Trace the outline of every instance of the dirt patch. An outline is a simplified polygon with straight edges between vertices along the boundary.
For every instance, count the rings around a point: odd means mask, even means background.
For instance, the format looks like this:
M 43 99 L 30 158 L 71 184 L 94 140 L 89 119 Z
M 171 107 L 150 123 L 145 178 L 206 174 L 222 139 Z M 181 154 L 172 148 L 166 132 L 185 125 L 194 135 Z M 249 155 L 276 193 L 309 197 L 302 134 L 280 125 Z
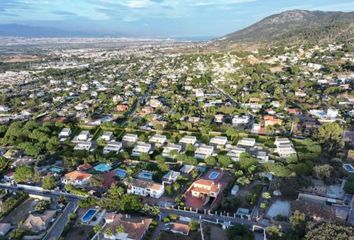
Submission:
M 203 223 L 203 227 L 204 235 L 205 240 L 211 240 L 215 239 L 220 240 L 228 240 L 228 238 L 226 232 L 227 231 L 224 231 L 220 225 L 208 223 Z

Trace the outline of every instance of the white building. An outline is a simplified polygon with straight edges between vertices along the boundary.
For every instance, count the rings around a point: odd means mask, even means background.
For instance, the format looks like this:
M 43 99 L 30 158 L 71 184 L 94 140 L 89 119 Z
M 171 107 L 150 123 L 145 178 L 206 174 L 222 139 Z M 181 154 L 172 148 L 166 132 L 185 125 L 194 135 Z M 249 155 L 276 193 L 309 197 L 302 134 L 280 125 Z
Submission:
M 77 143 L 75 147 L 74 146 L 74 150 L 80 150 L 91 151 L 92 149 L 92 142 L 88 141 L 89 142 L 81 142 Z
M 87 141 L 89 139 L 90 135 L 89 131 L 83 130 L 85 131 L 81 131 L 79 135 L 78 135 L 76 139 L 79 141 Z
M 128 183 L 127 193 L 146 197 L 160 198 L 163 195 L 164 191 L 164 185 L 155 183 L 154 182 L 138 179 L 133 179 L 132 182 Z
M 138 135 L 134 134 L 125 134 L 122 139 L 122 141 L 129 144 L 133 144 L 137 142 L 138 140 Z
M 137 144 L 132 151 L 132 156 L 139 156 L 143 153 L 151 154 L 150 153 L 152 147 L 151 144 L 142 142 L 138 142 Z
M 195 152 L 195 158 L 200 159 L 204 159 L 209 157 L 213 155 L 214 151 L 214 146 L 204 145 L 202 145 L 198 147 Z
M 289 157 L 296 154 L 296 152 L 291 141 L 287 138 L 276 138 L 275 143 L 276 147 L 276 151 L 279 155 L 281 157 L 285 157 L 283 158 Z
M 240 140 L 239 141 L 237 145 L 239 146 L 246 147 L 254 147 L 256 143 L 256 140 L 253 138 L 244 138 Z
M 165 135 L 155 134 L 154 136 L 150 137 L 149 142 L 157 145 L 163 145 L 166 141 L 167 143 L 167 137 Z
M 181 175 L 180 172 L 175 172 L 177 171 L 170 170 L 169 172 L 164 175 L 162 179 L 164 184 L 171 184 L 177 181 L 178 177 Z
M 239 161 L 240 160 L 240 156 L 241 154 L 246 152 L 246 149 L 245 148 L 237 147 L 235 148 L 230 150 L 227 154 L 227 156 L 231 158 L 231 160 L 235 161 Z
M 120 142 L 114 141 L 110 141 L 110 143 L 109 141 L 105 147 L 104 146 L 103 153 L 106 154 L 111 152 L 115 152 L 118 153 L 122 148 L 122 143 Z
M 235 115 L 232 120 L 232 124 L 235 126 L 241 125 L 245 125 L 249 123 L 250 121 L 250 117 L 247 115 L 241 116 Z
M 227 137 L 223 136 L 217 136 L 212 138 L 211 138 L 209 143 L 213 145 L 221 146 L 225 146 L 227 142 Z
M 72 133 L 70 128 L 64 128 L 59 134 L 59 138 L 61 139 L 65 138 L 69 138 L 71 134 Z
M 113 133 L 109 131 L 105 131 L 100 138 L 101 139 L 107 142 L 111 140 L 113 136 Z
M 162 154 L 163 157 L 168 158 L 172 158 L 175 156 L 171 156 L 170 153 L 173 151 L 177 151 L 175 152 L 180 153 L 182 149 L 182 146 L 178 144 L 168 144 L 168 145 L 164 147 Z
M 182 137 L 179 141 L 180 144 L 184 144 L 186 145 L 190 144 L 193 145 L 197 142 L 197 138 L 195 136 L 191 136 L 185 135 L 187 136 Z

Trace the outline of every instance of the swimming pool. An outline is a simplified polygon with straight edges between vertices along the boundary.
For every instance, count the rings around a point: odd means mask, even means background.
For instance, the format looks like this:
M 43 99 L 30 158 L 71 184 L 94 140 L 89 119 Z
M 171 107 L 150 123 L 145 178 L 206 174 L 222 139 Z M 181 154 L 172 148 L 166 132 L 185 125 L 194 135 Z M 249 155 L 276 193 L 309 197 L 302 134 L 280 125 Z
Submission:
M 109 164 L 101 163 L 97 165 L 93 168 L 97 171 L 102 172 L 106 172 L 110 170 L 111 170 L 111 165 Z
M 125 170 L 119 168 L 115 170 L 116 177 L 117 176 L 120 178 L 125 178 L 127 173 Z
M 97 210 L 93 209 L 89 209 L 83 216 L 81 220 L 82 220 L 82 222 L 86 223 L 90 221 L 94 216 L 96 214 Z
M 153 176 L 154 175 L 150 172 L 145 171 L 141 171 L 138 175 L 139 180 L 140 179 L 147 180 L 152 180 Z
M 211 180 L 214 180 L 218 178 L 219 174 L 219 172 L 213 171 L 209 174 L 208 178 Z

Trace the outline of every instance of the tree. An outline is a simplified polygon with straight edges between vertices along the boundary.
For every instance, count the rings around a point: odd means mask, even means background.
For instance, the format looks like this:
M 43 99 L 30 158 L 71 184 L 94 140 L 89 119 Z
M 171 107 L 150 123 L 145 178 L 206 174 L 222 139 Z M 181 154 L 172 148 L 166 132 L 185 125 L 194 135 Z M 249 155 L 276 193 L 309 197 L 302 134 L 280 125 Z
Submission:
M 350 194 L 354 194 L 354 175 L 352 175 L 348 177 L 346 181 L 344 186 L 344 190 L 345 192 Z
M 33 170 L 29 167 L 25 166 L 21 166 L 17 168 L 16 169 L 14 173 L 14 180 L 19 183 L 23 182 L 27 182 L 31 181 L 33 174 Z
M 232 226 L 227 229 L 227 235 L 229 240 L 237 240 L 246 239 L 250 240 L 255 238 L 254 237 L 252 233 L 246 226 L 242 225 L 234 225 L 236 226 Z
M 323 180 L 327 182 L 331 180 L 331 176 L 333 171 L 333 167 L 328 164 L 323 164 L 325 165 L 318 165 L 314 167 L 314 173 L 316 177 Z
M 119 224 L 121 225 L 118 225 L 116 229 L 116 233 L 124 233 L 124 229 L 123 225 Z
M 56 185 L 55 178 L 52 176 L 45 176 L 42 180 L 42 188 L 47 189 L 54 189 Z
M 343 131 L 339 124 L 335 122 L 331 122 L 333 123 L 327 123 L 321 126 L 318 130 L 318 137 L 320 141 L 324 147 L 324 150 L 328 150 L 330 153 L 334 151 L 339 147 L 343 145 L 342 134 Z
M 294 232 L 295 232 L 297 236 L 301 238 L 305 235 L 306 221 L 306 215 L 297 210 L 295 210 L 293 214 L 290 218 L 290 223 Z
M 216 161 L 215 157 L 209 156 L 211 157 L 207 157 L 205 160 L 205 163 L 210 166 L 215 166 L 217 162 Z
M 141 153 L 139 157 L 140 160 L 143 161 L 150 161 L 151 159 L 149 154 L 147 153 Z
M 0 171 L 5 170 L 8 165 L 9 161 L 5 158 L 4 157 L 0 157 Z
M 339 225 L 333 224 L 321 223 L 319 224 L 312 224 L 308 226 L 308 229 L 306 234 L 305 237 L 306 240 L 330 240 L 334 239 L 339 240 L 346 240 L 351 239 L 352 236 L 354 236 L 354 228 L 353 228 L 349 226 Z
M 97 233 L 102 231 L 102 229 L 101 225 L 97 224 L 93 227 L 94 232 Z
M 232 162 L 230 157 L 224 155 L 220 155 L 219 157 L 218 155 L 218 160 L 219 164 L 223 167 L 228 167 L 231 163 Z
M 193 220 L 189 222 L 189 226 L 191 231 L 197 231 L 199 227 L 199 223 L 197 221 Z
M 108 236 L 113 236 L 114 235 L 112 229 L 110 227 L 106 227 L 104 230 L 104 234 L 106 234 Z

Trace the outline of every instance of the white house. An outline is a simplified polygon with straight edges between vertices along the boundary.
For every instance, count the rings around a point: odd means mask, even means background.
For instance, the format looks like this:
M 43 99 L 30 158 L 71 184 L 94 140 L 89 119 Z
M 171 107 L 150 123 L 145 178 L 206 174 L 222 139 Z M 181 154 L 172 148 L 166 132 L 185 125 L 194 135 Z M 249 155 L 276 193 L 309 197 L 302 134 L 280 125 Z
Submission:
M 91 150 L 93 145 L 92 142 L 88 141 L 84 142 L 81 142 L 77 143 L 75 147 L 74 146 L 74 150 L 84 150 L 89 151 Z
M 132 182 L 128 183 L 127 193 L 146 197 L 160 198 L 163 195 L 164 191 L 164 186 L 163 184 L 159 184 L 149 181 L 138 179 L 133 179 Z
M 176 153 L 180 153 L 182 149 L 182 146 L 178 144 L 168 144 L 168 145 L 164 147 L 162 154 L 163 157 L 167 158 L 171 158 L 175 157 L 170 155 L 170 154 L 172 151 L 176 151 Z
M 276 147 L 276 151 L 279 155 L 281 157 L 289 157 L 296 154 L 296 152 L 291 141 L 287 138 L 276 138 L 275 143 Z
M 155 134 L 154 136 L 150 137 L 149 142 L 157 145 L 163 145 L 166 141 L 167 143 L 167 137 L 165 135 Z
M 232 124 L 235 126 L 248 124 L 250 120 L 250 117 L 247 115 L 241 116 L 235 115 L 232 120 Z
M 65 184 L 70 184 L 76 186 L 83 186 L 89 184 L 90 180 L 90 179 L 92 176 L 91 174 L 75 170 L 77 171 L 70 172 L 66 174 L 65 175 L 62 179 L 62 183 Z
M 151 144 L 142 142 L 138 142 L 137 144 L 132 151 L 132 156 L 139 156 L 143 153 L 151 154 L 150 153 L 152 147 Z
M 227 137 L 223 136 L 217 136 L 212 138 L 211 138 L 209 143 L 212 145 L 223 146 L 225 146 L 227 142 Z
M 237 147 L 232 149 L 227 153 L 227 157 L 228 156 L 234 161 L 239 161 L 240 157 L 241 154 L 247 151 L 246 150 L 245 148 Z
M 110 143 L 109 141 L 105 147 L 104 146 L 103 153 L 106 154 L 112 152 L 116 152 L 116 153 L 120 151 L 122 148 L 122 143 L 120 142 L 114 141 L 110 141 Z
M 137 142 L 138 140 L 138 135 L 134 134 L 125 134 L 122 139 L 122 141 L 129 144 L 133 144 Z
M 187 135 L 183 137 L 179 140 L 180 145 L 181 144 L 185 144 L 186 145 L 190 144 L 193 145 L 197 142 L 197 138 L 195 136 L 191 136 Z
M 202 145 L 198 147 L 195 152 L 195 158 L 200 159 L 204 159 L 209 157 L 213 155 L 214 151 L 214 146 L 204 145 Z
M 79 141 L 87 141 L 89 139 L 90 135 L 89 131 L 83 130 L 85 131 L 81 131 L 79 135 L 78 135 L 76 139 Z
M 101 139 L 107 142 L 111 140 L 113 136 L 113 133 L 109 131 L 105 131 L 100 138 Z
M 61 139 L 65 138 L 69 138 L 71 134 L 72 133 L 70 128 L 64 128 L 59 134 L 59 138 Z
M 240 140 L 239 141 L 237 145 L 239 146 L 246 147 L 254 147 L 256 143 L 256 140 L 253 138 L 244 138 Z
M 177 171 L 170 170 L 169 172 L 164 175 L 162 179 L 163 183 L 169 184 L 173 184 L 172 183 L 177 181 L 178 177 L 180 176 L 180 172 L 175 172 Z

